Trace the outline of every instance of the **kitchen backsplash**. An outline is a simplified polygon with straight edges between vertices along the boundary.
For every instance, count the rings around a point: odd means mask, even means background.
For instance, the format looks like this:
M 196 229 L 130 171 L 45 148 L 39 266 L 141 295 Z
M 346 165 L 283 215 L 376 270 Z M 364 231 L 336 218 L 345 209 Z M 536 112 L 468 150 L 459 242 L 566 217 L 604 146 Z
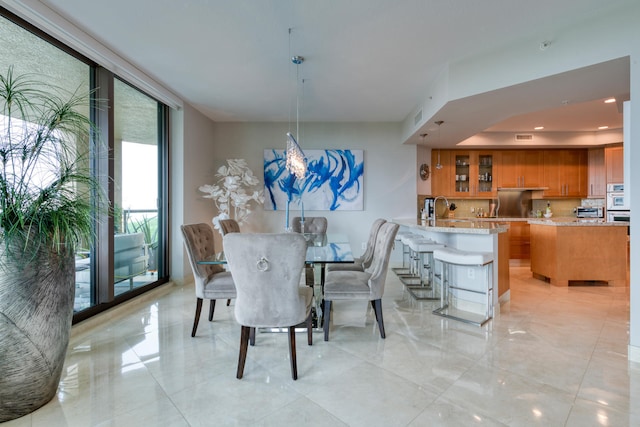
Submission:
M 574 209 L 578 206 L 596 207 L 605 205 L 605 199 L 540 199 L 532 201 L 532 211 L 535 213 L 539 209 L 543 214 L 547 206 L 549 201 L 554 217 L 575 217 Z M 490 208 L 490 203 L 496 199 L 452 199 L 448 199 L 450 204 L 455 204 L 456 209 L 453 212 L 455 218 L 472 218 L 478 216 L 479 211 L 488 213 Z M 419 195 L 417 202 L 417 218 L 420 218 L 421 210 L 424 204 L 425 195 Z M 443 213 L 445 204 L 443 200 L 437 201 L 437 211 L 440 216 Z M 501 212 L 498 211 L 498 217 Z

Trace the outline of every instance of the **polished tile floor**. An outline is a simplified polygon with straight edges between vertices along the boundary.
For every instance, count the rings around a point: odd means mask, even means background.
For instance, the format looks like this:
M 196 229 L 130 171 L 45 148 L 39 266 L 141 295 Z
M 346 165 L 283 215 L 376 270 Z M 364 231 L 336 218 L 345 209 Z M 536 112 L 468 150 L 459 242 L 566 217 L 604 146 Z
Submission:
M 233 319 L 233 308 L 219 304 L 213 322 L 208 322 L 204 312 L 196 338 L 190 337 L 195 298 L 191 287 L 165 286 L 137 303 L 75 329 L 57 398 L 32 414 L 4 425 L 11 426 L 307 426 L 468 426 L 472 425 L 511 426 L 640 426 L 640 365 L 627 362 L 629 299 L 628 288 L 586 287 L 556 288 L 532 278 L 527 266 L 511 266 L 511 301 L 502 305 L 499 315 L 482 328 L 430 314 L 433 303 L 411 304 L 395 274 L 389 273 L 383 304 L 387 339 L 380 339 L 371 310 L 363 303 L 335 302 L 331 342 L 324 342 L 319 332 L 312 347 L 298 334 L 298 382 L 290 379 L 286 334 L 259 333 L 255 347 L 250 348 L 243 380 L 235 379 L 240 329 Z

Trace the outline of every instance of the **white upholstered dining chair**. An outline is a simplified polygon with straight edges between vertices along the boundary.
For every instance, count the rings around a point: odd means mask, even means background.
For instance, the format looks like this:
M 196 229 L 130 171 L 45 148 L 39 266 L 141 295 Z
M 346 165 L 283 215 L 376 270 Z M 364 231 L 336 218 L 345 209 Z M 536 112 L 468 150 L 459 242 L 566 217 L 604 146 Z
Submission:
M 213 320 L 216 299 L 232 299 L 236 297 L 236 289 L 231 274 L 223 269 L 223 265 L 205 265 L 197 264 L 198 261 L 215 255 L 214 236 L 211 226 L 204 223 L 183 225 L 181 227 L 187 253 L 194 277 L 196 300 L 195 316 L 191 336 L 195 336 L 204 299 L 210 299 L 209 321 Z
M 284 327 L 288 328 L 290 358 L 292 379 L 297 380 L 297 367 L 295 343 L 295 326 L 306 321 L 308 345 L 312 345 L 311 308 L 314 289 L 300 284 L 305 261 L 307 244 L 303 236 L 298 233 L 263 234 L 231 233 L 224 236 L 223 240 L 227 262 L 237 288 L 237 298 L 235 302 L 235 319 L 241 326 L 241 338 L 237 374 L 238 380 L 243 377 L 244 369 L 251 330 L 257 328 Z

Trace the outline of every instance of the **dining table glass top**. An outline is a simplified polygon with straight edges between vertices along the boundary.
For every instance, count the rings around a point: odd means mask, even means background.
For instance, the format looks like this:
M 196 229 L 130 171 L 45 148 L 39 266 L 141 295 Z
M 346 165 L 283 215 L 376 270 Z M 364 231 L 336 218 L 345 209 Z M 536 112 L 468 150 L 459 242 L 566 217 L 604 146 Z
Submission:
M 318 234 L 312 233 L 304 233 L 305 240 L 307 241 L 306 264 L 312 265 L 314 264 L 337 263 L 353 263 L 354 259 L 348 238 L 345 234 L 335 233 Z M 227 264 L 223 251 L 212 256 L 197 262 L 199 264 Z

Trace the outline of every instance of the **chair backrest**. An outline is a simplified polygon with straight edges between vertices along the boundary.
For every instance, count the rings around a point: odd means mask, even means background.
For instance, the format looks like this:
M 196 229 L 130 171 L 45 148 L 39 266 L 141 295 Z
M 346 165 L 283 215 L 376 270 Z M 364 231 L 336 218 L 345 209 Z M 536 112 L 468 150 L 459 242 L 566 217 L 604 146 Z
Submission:
M 387 222 L 382 224 L 376 238 L 373 259 L 370 266 L 365 271 L 371 274 L 369 280 L 369 284 L 372 300 L 379 299 L 383 296 L 390 255 L 393 247 L 395 237 L 399 228 L 398 224 Z
M 325 234 L 327 230 L 328 223 L 326 217 L 305 217 L 304 222 L 304 232 L 301 228 L 301 217 L 294 217 L 292 221 L 292 229 L 294 232 L 301 233 Z
M 196 296 L 202 298 L 203 291 L 205 282 L 214 274 L 225 270 L 221 265 L 200 265 L 196 262 L 211 256 L 215 254 L 214 239 L 214 235 L 212 227 L 205 223 L 182 225 L 181 229 L 190 264 L 193 272 L 196 289 Z
M 240 228 L 239 225 L 236 220 L 232 219 L 221 219 L 223 220 L 219 220 L 220 231 L 222 235 L 223 236 L 229 233 L 238 232 L 240 232 Z
M 377 236 L 381 226 L 387 221 L 380 218 L 374 221 L 371 227 L 369 236 L 365 252 L 361 257 L 362 264 L 364 268 L 368 268 L 371 264 L 373 257 Z
M 244 326 L 257 327 L 288 327 L 303 322 L 307 316 L 305 297 L 298 292 L 305 263 L 307 244 L 302 234 L 292 233 L 270 234 L 232 233 L 224 236 L 223 241 L 227 262 L 237 290 L 235 306 L 235 314 L 237 322 Z

